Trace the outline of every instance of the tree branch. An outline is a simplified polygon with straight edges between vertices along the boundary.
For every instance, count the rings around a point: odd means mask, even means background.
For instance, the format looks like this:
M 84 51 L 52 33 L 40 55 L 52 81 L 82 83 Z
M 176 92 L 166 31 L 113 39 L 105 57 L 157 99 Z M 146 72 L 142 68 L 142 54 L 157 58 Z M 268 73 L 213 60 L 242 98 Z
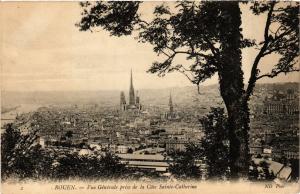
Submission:
M 163 50 L 162 48 L 160 51 L 160 52 L 164 54 L 166 56 L 170 58 L 171 56 L 164 51 Z
M 204 34 L 204 39 L 208 44 L 213 54 L 216 56 L 219 54 L 219 50 L 216 48 L 214 46 Z
M 197 55 L 207 59 L 211 56 L 200 53 L 193 52 L 183 51 L 174 51 L 175 54 L 187 54 L 192 56 L 196 56 Z
M 294 69 L 287 71 L 281 70 L 275 71 L 269 74 L 264 74 L 257 77 L 257 81 L 258 80 L 262 78 L 267 77 L 271 78 L 275 77 L 281 73 L 295 72 L 299 72 L 300 70 L 300 69 Z
M 136 24 L 140 22 L 143 23 L 148 26 L 150 24 L 144 20 L 143 20 L 139 18 L 138 19 L 135 23 Z
M 248 101 L 250 96 L 252 93 L 255 86 L 255 84 L 257 80 L 257 75 L 258 65 L 263 55 L 267 48 L 271 37 L 269 37 L 269 34 L 268 34 L 271 23 L 271 19 L 273 11 L 275 4 L 275 2 L 271 2 L 270 8 L 267 17 L 267 19 L 264 31 L 264 43 L 260 51 L 256 57 L 252 66 L 251 73 L 248 83 L 248 86 L 245 92 L 245 93 L 243 101 L 246 102 Z
M 176 70 L 186 76 L 189 81 L 193 83 L 195 81 L 187 75 L 185 70 L 182 70 L 179 68 Z
M 186 51 L 178 51 L 174 49 L 171 49 L 173 48 L 167 46 L 168 49 L 174 53 L 172 54 L 185 54 L 193 56 L 200 56 L 207 59 L 211 57 L 211 55 L 207 55 L 202 53 L 196 52 L 195 53 L 193 48 L 192 47 L 192 52 Z
M 280 49 L 285 49 L 294 44 L 298 42 L 297 38 L 296 40 L 292 42 L 289 44 L 284 44 L 281 46 L 279 46 L 273 49 L 271 49 L 265 50 L 267 51 L 263 53 L 262 56 L 263 57 L 267 55 L 272 54 L 274 52 L 282 50 Z

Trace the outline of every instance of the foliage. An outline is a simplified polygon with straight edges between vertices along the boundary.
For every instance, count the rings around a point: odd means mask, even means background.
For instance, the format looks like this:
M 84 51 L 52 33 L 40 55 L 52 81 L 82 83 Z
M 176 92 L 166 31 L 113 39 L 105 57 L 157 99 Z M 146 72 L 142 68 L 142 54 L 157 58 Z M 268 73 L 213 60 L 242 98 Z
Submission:
M 251 161 L 249 172 L 249 180 L 256 181 L 254 180 L 258 180 L 259 173 L 258 168 L 258 166 L 253 162 L 255 161 Z
M 200 119 L 204 133 L 204 136 L 198 144 L 190 143 L 186 144 L 186 150 L 182 152 L 173 153 L 172 157 L 174 160 L 169 169 L 172 174 L 179 178 L 189 179 L 190 178 L 194 179 L 199 178 L 202 174 L 206 175 L 208 179 L 223 179 L 228 177 L 229 173 L 229 156 L 228 133 L 227 118 L 224 113 L 224 109 L 220 108 L 211 108 L 211 111 L 204 117 Z M 206 169 L 200 167 L 200 163 L 207 165 L 207 172 L 201 171 Z
M 3 178 L 5 178 L 11 172 L 12 168 L 10 167 L 9 166 L 11 156 L 13 156 L 15 146 L 19 140 L 21 136 L 21 135 L 20 131 L 16 130 L 15 131 L 12 127 L 12 124 L 8 124 L 6 129 L 4 133 L 1 136 L 1 173 Z
M 259 52 L 254 61 L 252 66 L 251 75 L 249 79 L 249 84 L 247 88 L 246 93 L 245 100 L 248 100 L 253 91 L 256 81 L 263 78 L 272 78 L 277 76 L 282 73 L 286 74 L 290 72 L 299 71 L 298 61 L 299 59 L 299 2 L 287 2 L 283 3 L 281 2 L 271 1 L 269 2 L 254 2 L 250 8 L 255 15 L 261 15 L 266 13 L 267 17 L 264 32 L 264 40 L 259 43 Z M 270 73 L 264 73 L 260 71 L 259 65 L 261 60 L 268 55 L 279 56 L 278 62 L 273 65 Z
M 88 156 L 86 155 L 81 156 L 76 153 L 67 153 L 63 156 L 59 156 L 56 160 L 56 166 L 53 173 L 53 178 L 63 179 L 74 178 L 74 177 L 88 179 L 102 179 L 100 178 L 106 179 L 119 178 L 123 175 L 126 170 L 125 165 L 120 163 L 119 158 L 111 153 L 107 152 L 99 157 L 95 155 Z
M 290 159 L 291 169 L 292 167 L 291 178 L 293 180 L 299 180 L 299 159 Z
M 69 138 L 68 139 L 72 138 L 73 134 L 73 131 L 70 131 L 70 130 L 66 132 L 65 137 Z
M 131 148 L 129 148 L 127 152 L 127 153 L 131 153 L 129 154 L 133 153 L 133 149 Z
M 205 160 L 208 166 L 208 179 L 219 179 L 226 178 L 229 174 L 229 140 L 228 131 L 227 118 L 224 113 L 224 108 L 211 108 L 211 112 L 200 120 L 203 127 L 204 132 L 204 136 L 202 140 L 203 152 L 204 157 L 205 155 Z
M 62 153 L 58 150 L 42 149 L 40 145 L 36 142 L 38 138 L 36 132 L 31 132 L 25 135 L 20 133 L 19 129 L 14 129 L 10 123 L 1 137 L 1 169 L 2 179 L 5 180 L 8 178 L 29 179 L 41 179 L 48 178 L 59 179 L 76 178 L 76 177 L 92 179 L 97 179 L 106 178 L 104 179 L 120 178 L 124 177 L 128 171 L 125 167 L 125 164 L 122 164 L 117 156 L 109 152 L 107 152 L 99 156 L 93 155 L 85 155 L 81 156 L 76 152 L 73 153 L 69 152 Z
M 253 161 L 251 161 L 251 163 L 249 171 L 249 179 L 252 181 L 256 181 L 262 179 L 267 181 L 271 181 L 275 179 L 276 177 L 273 171 L 270 172 L 270 164 L 264 160 L 262 160 L 258 165 Z
M 174 152 L 171 157 L 173 158 L 173 160 L 169 167 L 169 171 L 177 178 L 186 180 L 189 179 L 197 179 L 201 178 L 201 172 L 199 168 L 199 165 L 197 165 L 197 160 L 201 159 L 202 154 L 202 150 L 199 145 L 193 144 L 191 143 L 186 145 L 187 147 L 185 151 L 179 152 Z
M 140 2 L 116 2 L 118 1 L 104 2 L 99 1 L 92 5 L 92 2 L 82 2 L 79 4 L 83 7 L 90 7 L 90 9 L 83 9 L 82 15 L 84 16 L 81 21 L 81 24 L 79 24 L 81 30 L 87 30 L 93 27 L 99 26 L 103 26 L 106 30 L 110 31 L 112 35 L 120 36 L 121 35 L 130 35 L 135 25 L 138 20 L 138 15 L 137 17 L 136 12 L 139 6 Z
M 261 178 L 265 180 L 274 180 L 276 178 L 273 172 L 270 172 L 269 167 L 270 165 L 265 161 L 261 161 L 259 164 L 259 165 L 262 169 L 262 176 Z
M 4 180 L 11 175 L 16 176 L 22 179 L 26 178 L 35 177 L 37 178 L 46 173 L 50 164 L 48 159 L 47 161 L 47 156 L 43 154 L 40 145 L 36 144 L 36 140 L 39 138 L 36 134 L 36 130 L 25 135 L 21 134 L 19 130 L 13 128 L 12 124 L 9 124 L 4 132 L 1 137 L 1 173 Z

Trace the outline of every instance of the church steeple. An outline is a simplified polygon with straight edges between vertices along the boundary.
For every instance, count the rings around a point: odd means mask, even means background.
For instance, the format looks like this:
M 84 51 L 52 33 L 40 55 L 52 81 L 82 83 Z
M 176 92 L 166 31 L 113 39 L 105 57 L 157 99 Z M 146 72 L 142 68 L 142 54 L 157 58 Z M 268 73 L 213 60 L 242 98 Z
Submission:
M 132 70 L 131 68 L 130 77 L 130 86 L 133 87 L 133 83 L 132 74 Z
M 173 113 L 173 105 L 171 93 L 170 92 L 169 101 L 169 109 L 170 113 Z
M 129 98 L 129 105 L 135 105 L 135 97 L 133 84 L 132 69 L 131 68 L 130 81 Z

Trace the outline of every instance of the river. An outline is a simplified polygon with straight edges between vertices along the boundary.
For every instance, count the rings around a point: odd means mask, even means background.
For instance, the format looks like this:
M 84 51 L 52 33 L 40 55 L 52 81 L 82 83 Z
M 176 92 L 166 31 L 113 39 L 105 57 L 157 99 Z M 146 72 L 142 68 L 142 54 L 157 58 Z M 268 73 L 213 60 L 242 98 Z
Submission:
M 16 107 L 17 108 L 12 110 L 1 114 L 1 130 L 2 132 L 4 128 L 3 128 L 5 124 L 9 123 L 13 123 L 15 120 L 17 115 L 19 115 L 23 113 L 26 113 L 34 111 L 38 109 L 42 105 L 30 104 L 21 104 L 23 105 L 19 105 Z

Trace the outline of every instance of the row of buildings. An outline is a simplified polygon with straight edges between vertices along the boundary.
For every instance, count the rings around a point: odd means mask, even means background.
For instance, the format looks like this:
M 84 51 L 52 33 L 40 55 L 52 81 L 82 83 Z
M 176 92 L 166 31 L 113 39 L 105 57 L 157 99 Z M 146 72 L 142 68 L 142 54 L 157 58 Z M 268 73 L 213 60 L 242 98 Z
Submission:
M 255 156 L 259 155 L 267 157 L 277 161 L 283 158 L 290 159 L 299 159 L 299 94 L 295 88 L 283 87 L 280 91 L 278 88 L 270 87 L 261 87 L 252 101 L 252 108 L 251 106 L 252 115 L 250 125 L 251 130 L 250 133 L 250 154 Z
M 294 90 L 290 89 L 285 93 L 282 93 L 278 91 L 277 91 L 270 97 L 268 97 L 266 96 L 263 102 L 264 104 L 263 108 L 263 112 L 264 114 L 273 115 L 279 114 L 292 115 L 298 115 L 299 113 L 299 100 Z

